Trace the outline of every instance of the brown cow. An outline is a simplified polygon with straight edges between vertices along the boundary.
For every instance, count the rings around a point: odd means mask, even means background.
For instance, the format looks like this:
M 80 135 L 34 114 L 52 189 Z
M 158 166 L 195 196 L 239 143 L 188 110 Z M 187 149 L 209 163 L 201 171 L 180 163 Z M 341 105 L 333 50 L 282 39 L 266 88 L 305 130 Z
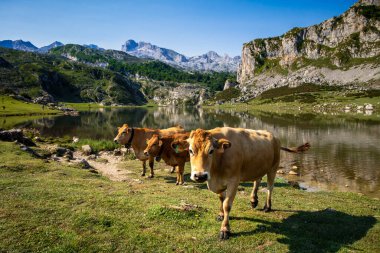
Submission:
M 168 165 L 177 167 L 177 176 L 176 185 L 180 184 L 184 184 L 184 169 L 185 163 L 189 161 L 189 152 L 186 150 L 179 152 L 172 148 L 172 144 L 173 142 L 186 140 L 189 136 L 189 133 L 181 133 L 179 134 L 169 135 L 162 137 L 158 134 L 154 134 L 147 142 L 147 146 L 143 153 L 147 156 L 151 156 L 155 157 L 158 161 L 162 158 L 165 162 Z
M 225 127 L 221 128 L 216 128 L 208 131 L 200 129 L 191 132 L 188 140 L 178 143 L 177 149 L 189 149 L 191 166 L 191 179 L 198 182 L 203 182 L 207 181 L 208 188 L 219 195 L 220 203 L 220 211 L 218 219 L 223 221 L 221 226 L 220 239 L 228 239 L 230 234 L 229 215 L 240 181 L 254 181 L 253 190 L 251 196 L 251 203 L 253 208 L 258 205 L 257 191 L 263 176 L 267 174 L 267 197 L 264 209 L 266 212 L 271 210 L 271 198 L 275 177 L 280 161 L 280 149 L 290 152 L 300 152 L 308 149 L 310 144 L 305 144 L 297 149 L 281 148 L 279 140 L 270 133 L 264 130 L 252 130 L 240 128 L 232 128 Z
M 124 145 L 128 148 L 132 147 L 137 158 L 142 161 L 143 165 L 143 169 L 142 176 L 145 176 L 146 170 L 146 161 L 149 160 L 149 165 L 151 173 L 150 176 L 151 178 L 154 177 L 154 173 L 153 169 L 154 165 L 154 157 L 144 155 L 144 150 L 147 145 L 146 140 L 150 138 L 155 134 L 167 135 L 170 134 L 181 133 L 185 130 L 180 126 L 173 127 L 165 129 L 160 129 L 138 128 L 130 128 L 127 123 L 122 126 L 118 128 L 118 133 L 114 140 L 117 143 Z

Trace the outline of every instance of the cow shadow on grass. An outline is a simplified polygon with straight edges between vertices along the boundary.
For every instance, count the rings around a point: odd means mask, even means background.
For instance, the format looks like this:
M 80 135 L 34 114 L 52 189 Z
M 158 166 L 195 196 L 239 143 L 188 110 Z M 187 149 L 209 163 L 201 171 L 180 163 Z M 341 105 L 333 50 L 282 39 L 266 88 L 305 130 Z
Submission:
M 281 222 L 272 222 L 254 218 L 236 217 L 231 219 L 239 220 L 243 219 L 258 223 L 261 223 L 252 231 L 233 233 L 234 237 L 251 235 L 266 232 L 275 233 L 284 236 L 276 240 L 283 244 L 287 244 L 289 248 L 289 252 L 338 252 L 343 246 L 355 251 L 360 249 L 354 248 L 350 245 L 364 237 L 368 231 L 376 224 L 376 219 L 371 216 L 356 216 L 329 209 L 320 211 L 297 211 Z
M 190 178 L 191 174 L 189 173 L 185 174 L 184 173 L 184 178 L 185 184 L 194 186 L 195 187 L 201 189 L 208 189 L 206 183 L 197 183 L 191 180 Z M 163 176 L 163 179 L 166 180 L 166 183 L 176 183 L 176 173 L 174 173 L 171 175 Z M 253 187 L 253 183 L 251 182 L 243 182 L 239 184 L 241 185 L 240 186 L 251 188 Z M 275 186 L 276 187 L 288 187 L 291 186 L 287 183 L 277 183 L 276 181 Z M 266 182 L 262 182 L 260 185 L 261 188 L 265 188 L 267 187 L 267 183 Z
M 188 174 L 184 174 L 184 177 L 185 185 L 191 185 L 197 188 L 202 189 L 207 189 L 207 184 L 205 183 L 199 183 L 193 182 L 190 178 L 190 173 L 186 173 Z M 169 176 L 164 176 L 163 179 L 167 181 L 164 182 L 171 184 L 175 184 L 176 182 L 176 173 L 173 173 L 172 176 L 168 175 Z
M 278 187 L 288 187 L 291 185 L 287 183 L 275 182 L 274 188 Z M 239 184 L 240 186 L 249 187 L 253 187 L 253 182 L 243 182 Z M 265 188 L 267 187 L 267 183 L 265 182 L 261 182 L 260 184 L 260 188 Z

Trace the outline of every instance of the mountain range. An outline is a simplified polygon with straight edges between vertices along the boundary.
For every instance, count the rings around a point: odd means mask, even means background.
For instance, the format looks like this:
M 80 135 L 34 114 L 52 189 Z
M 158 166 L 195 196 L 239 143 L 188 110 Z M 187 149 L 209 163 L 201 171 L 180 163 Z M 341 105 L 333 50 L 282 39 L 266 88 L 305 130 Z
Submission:
M 122 46 L 121 50 L 127 53 L 135 56 L 141 58 L 149 58 L 161 61 L 173 66 L 192 71 L 204 71 L 227 72 L 236 72 L 241 60 L 240 56 L 231 57 L 227 55 L 221 56 L 214 51 L 210 51 L 205 54 L 197 56 L 189 57 L 179 53 L 173 50 L 160 47 L 147 42 L 137 42 L 131 39 L 126 41 Z
M 188 57 L 173 50 L 164 48 L 145 42 L 136 42 L 133 40 L 127 40 L 122 46 L 122 51 L 139 58 L 148 59 L 152 59 L 161 61 L 177 68 L 189 71 L 214 72 L 225 72 L 236 73 L 238 67 L 241 61 L 240 56 L 230 57 L 227 55 L 221 56 L 212 50 L 207 53 L 199 56 Z M 49 45 L 39 48 L 28 41 L 18 40 L 13 41 L 11 40 L 0 41 L 0 47 L 9 48 L 29 52 L 48 53 L 51 49 L 65 45 L 63 43 L 56 41 Z M 83 47 L 101 51 L 106 51 L 105 49 L 93 44 L 89 44 L 87 45 L 83 45 Z
M 17 40 L 4 40 L 0 41 L 0 47 L 9 48 L 28 52 L 47 53 L 52 49 L 61 46 L 65 45 L 64 44 L 58 41 L 56 41 L 46 46 L 44 46 L 40 48 L 37 47 L 29 41 Z M 86 45 L 85 43 L 84 47 L 102 51 L 106 50 L 94 44 L 90 44 Z

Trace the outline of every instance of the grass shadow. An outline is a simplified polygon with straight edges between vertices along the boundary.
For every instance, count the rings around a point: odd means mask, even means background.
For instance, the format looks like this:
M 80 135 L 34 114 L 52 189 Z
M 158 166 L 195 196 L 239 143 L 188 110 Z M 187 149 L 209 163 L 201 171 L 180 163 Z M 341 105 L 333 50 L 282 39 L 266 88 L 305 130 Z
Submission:
M 371 216 L 356 216 L 333 210 L 327 209 L 326 210 L 310 212 L 311 211 L 299 211 L 280 222 L 272 222 L 264 220 L 252 218 L 233 218 L 236 219 L 245 219 L 251 221 L 260 223 L 257 228 L 251 231 L 241 232 L 232 235 L 235 236 L 244 236 L 251 235 L 263 232 L 269 232 L 279 234 L 285 236 L 277 240 L 278 242 L 289 245 L 289 252 L 337 252 L 343 247 L 350 245 L 364 237 L 371 228 L 376 224 L 376 219 Z

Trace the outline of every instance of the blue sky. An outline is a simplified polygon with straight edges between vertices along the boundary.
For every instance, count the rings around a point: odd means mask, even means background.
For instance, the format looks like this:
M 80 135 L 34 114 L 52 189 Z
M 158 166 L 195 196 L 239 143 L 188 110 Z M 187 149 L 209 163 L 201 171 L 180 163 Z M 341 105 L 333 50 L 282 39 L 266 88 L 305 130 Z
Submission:
M 188 56 L 198 55 L 213 50 L 221 54 L 227 53 L 232 56 L 240 55 L 242 44 L 253 39 L 280 35 L 296 26 L 303 27 L 319 23 L 334 16 L 341 14 L 353 4 L 356 0 L 296 0 L 292 1 L 280 0 L 123 0 L 31 0 L 0 0 L 0 40 L 9 39 L 19 39 L 28 40 L 39 47 L 58 41 L 65 43 L 88 44 L 95 44 L 105 48 L 120 49 L 123 42 L 129 39 L 150 42 L 157 45 L 175 50 Z

